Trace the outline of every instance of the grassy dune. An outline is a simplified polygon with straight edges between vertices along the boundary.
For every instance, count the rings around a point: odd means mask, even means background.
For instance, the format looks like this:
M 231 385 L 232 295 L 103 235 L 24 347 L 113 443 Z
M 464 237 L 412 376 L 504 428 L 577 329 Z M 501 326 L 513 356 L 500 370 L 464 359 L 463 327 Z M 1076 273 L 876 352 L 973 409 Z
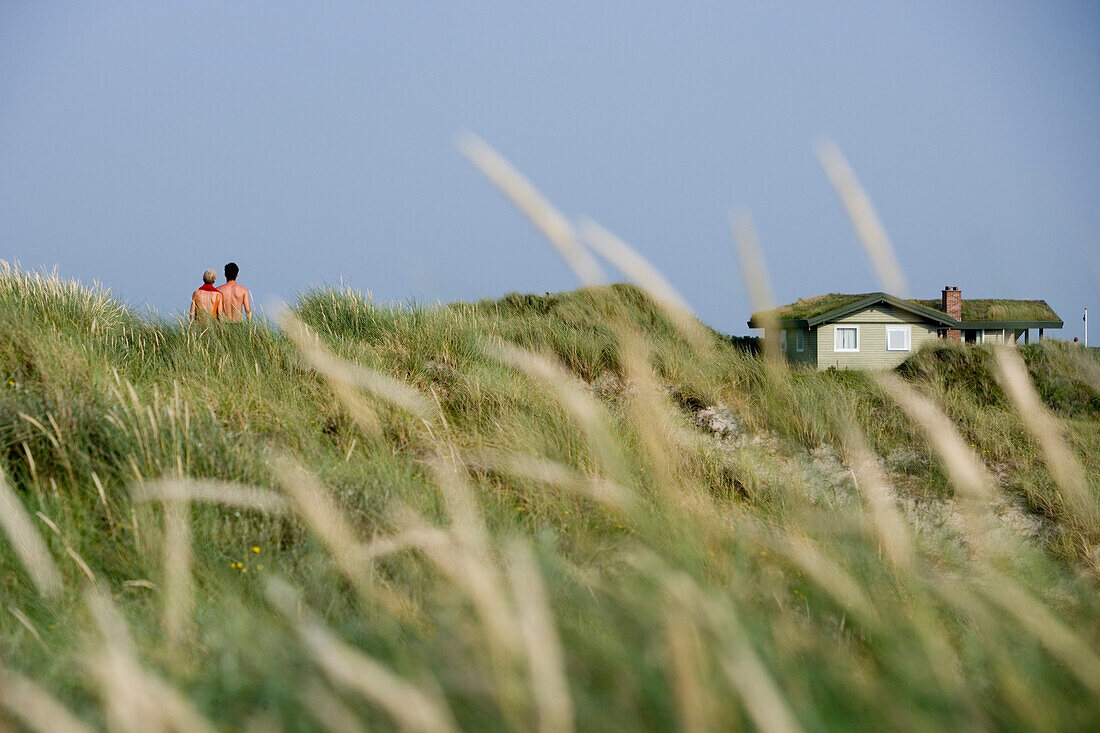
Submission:
M 617 286 L 438 307 L 381 307 L 354 291 L 319 290 L 303 294 L 282 327 L 195 328 L 140 319 L 105 292 L 8 268 L 0 276 L 0 560 L 0 719 L 33 729 L 192 730 L 615 730 L 1090 729 L 1100 717 L 1100 502 L 1100 363 L 1055 341 L 1018 349 L 1030 380 L 1012 381 L 1020 361 L 983 348 L 940 347 L 915 354 L 890 380 L 859 373 L 787 371 L 696 324 L 686 329 L 635 287 Z

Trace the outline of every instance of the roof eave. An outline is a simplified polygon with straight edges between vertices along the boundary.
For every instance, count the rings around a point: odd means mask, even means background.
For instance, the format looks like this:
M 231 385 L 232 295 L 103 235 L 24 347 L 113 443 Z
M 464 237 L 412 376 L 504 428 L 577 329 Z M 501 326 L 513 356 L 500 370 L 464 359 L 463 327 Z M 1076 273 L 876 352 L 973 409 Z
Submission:
M 759 314 L 754 314 L 747 323 L 750 328 L 765 328 L 768 326 L 775 326 L 786 329 L 790 328 L 805 329 L 810 327 L 808 323 L 807 319 L 773 319 L 761 318 Z
M 1001 328 L 1042 328 L 1059 329 L 1064 327 L 1064 322 L 1060 320 L 1021 320 L 975 321 L 955 320 L 942 311 L 914 303 L 886 293 L 879 292 L 845 305 L 808 318 L 798 319 L 780 319 L 771 322 L 783 328 L 815 329 L 820 325 L 834 321 L 859 312 L 880 302 L 885 302 L 895 307 L 915 314 L 948 328 L 956 329 Z M 748 322 L 749 328 L 764 328 L 769 321 L 759 313 L 754 313 Z
M 1039 328 L 1048 329 L 1060 329 L 1064 327 L 1064 322 L 1060 320 L 1055 321 L 1021 320 L 1010 321 L 1006 320 L 1004 321 L 960 321 L 957 327 L 961 330 L 978 329 L 1006 329 L 1010 328 L 1017 329 L 1034 329 Z
M 861 311 L 880 302 L 886 302 L 893 306 L 926 318 L 949 327 L 956 327 L 957 322 L 945 313 L 919 305 L 885 293 L 876 293 L 863 299 L 808 319 L 808 327 L 813 328 L 820 324 L 836 320 Z

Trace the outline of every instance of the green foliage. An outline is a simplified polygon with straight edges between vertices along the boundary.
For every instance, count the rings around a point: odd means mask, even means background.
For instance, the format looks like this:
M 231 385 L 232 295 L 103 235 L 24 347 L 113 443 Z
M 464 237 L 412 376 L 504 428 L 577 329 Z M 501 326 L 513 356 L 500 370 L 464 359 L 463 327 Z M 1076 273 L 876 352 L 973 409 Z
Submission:
M 322 289 L 302 294 L 292 309 L 337 360 L 381 378 L 342 397 L 316 360 L 271 324 L 202 327 L 137 317 L 103 291 L 7 269 L 0 280 L 0 465 L 63 577 L 60 597 L 42 597 L 6 535 L 0 531 L 0 662 L 41 685 L 82 718 L 102 724 L 110 707 L 88 661 L 102 658 L 103 632 L 92 619 L 87 572 L 122 612 L 141 668 L 163 679 L 220 729 L 318 730 L 318 711 L 335 699 L 372 728 L 402 727 L 395 716 L 409 700 L 365 695 L 336 680 L 301 625 L 313 624 L 440 703 L 464 730 L 528 729 L 563 699 L 580 729 L 745 728 L 788 716 L 806 730 L 1088 728 L 1096 723 L 1100 605 L 1095 578 L 1097 527 L 1065 499 L 1036 443 L 996 380 L 992 351 L 948 346 L 918 352 L 898 372 L 937 402 L 999 484 L 995 537 L 973 537 L 939 456 L 871 374 L 771 369 L 751 350 L 716 334 L 703 348 L 681 333 L 641 290 L 623 285 L 434 307 L 382 307 L 357 291 Z M 351 532 L 333 545 L 331 524 L 308 521 L 309 500 L 285 515 L 196 501 L 190 508 L 192 598 L 183 635 L 172 640 L 166 610 L 172 556 L 164 507 L 132 498 L 160 478 L 220 480 L 291 500 L 308 485 L 310 475 Z M 1056 416 L 1095 496 L 1100 466 L 1096 357 L 1050 341 L 1021 349 L 1039 394 Z M 914 549 L 908 565 L 891 562 L 877 533 L 845 430 L 852 425 L 877 456 Z M 549 358 L 566 376 L 538 376 L 506 360 L 504 344 Z M 552 692 L 556 651 L 567 683 L 564 699 Z M 418 406 L 400 405 L 392 384 L 415 391 Z M 392 541 L 392 547 L 362 561 L 365 543 Z M 1032 623 L 1037 606 L 1056 627 Z M 534 633 L 509 637 L 509 622 Z M 1001 603 L 1006 593 L 1037 605 Z
M 1054 341 L 1019 347 L 1031 377 L 1044 403 L 1064 417 L 1100 418 L 1100 394 L 1089 382 L 1089 362 L 1094 370 L 1100 367 L 1100 358 L 1089 350 Z M 948 344 L 938 344 L 917 354 L 899 366 L 899 372 L 912 379 L 935 384 L 944 391 L 960 391 L 984 406 L 1005 406 L 1005 397 L 996 381 L 991 350 Z
M 1045 300 L 1014 299 L 984 299 L 962 298 L 962 321 L 1056 321 L 1061 320 Z M 942 310 L 942 301 L 937 299 L 911 301 L 928 308 Z
M 771 313 L 776 318 L 784 320 L 794 320 L 809 319 L 851 304 L 870 296 L 873 293 L 855 294 L 830 293 L 800 299 L 793 303 L 773 309 Z
M 962 303 L 962 320 L 975 322 L 1028 321 L 1059 321 L 1058 316 L 1044 300 L 976 299 L 963 298 Z M 853 294 L 830 293 L 800 299 L 793 303 L 776 308 L 769 312 L 772 317 L 782 320 L 795 320 L 810 319 L 869 297 L 875 293 Z M 942 301 L 938 299 L 910 299 L 911 303 L 934 310 L 942 311 Z M 753 314 L 758 317 L 764 314 Z

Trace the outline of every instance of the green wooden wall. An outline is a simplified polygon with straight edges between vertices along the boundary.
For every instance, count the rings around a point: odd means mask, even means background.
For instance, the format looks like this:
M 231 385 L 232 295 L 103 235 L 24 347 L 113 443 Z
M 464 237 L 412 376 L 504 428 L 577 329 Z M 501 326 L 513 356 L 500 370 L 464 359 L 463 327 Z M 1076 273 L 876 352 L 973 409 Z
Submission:
M 816 344 L 817 369 L 833 367 L 840 369 L 889 369 L 897 366 L 925 343 L 938 339 L 938 325 L 927 321 L 916 315 L 882 303 L 861 312 L 844 318 L 835 323 L 822 324 L 814 331 Z M 844 325 L 858 325 L 860 329 L 859 352 L 835 352 L 834 347 L 834 331 L 838 323 Z M 911 351 L 886 351 L 886 325 L 906 324 L 911 326 Z
M 787 341 L 786 357 L 792 364 L 824 369 L 832 367 L 840 369 L 891 369 L 900 364 L 925 343 L 937 340 L 939 325 L 925 320 L 920 316 L 883 303 L 837 321 L 819 325 L 816 329 L 802 331 L 804 348 L 800 353 L 797 349 L 798 329 L 786 329 Z M 859 325 L 860 333 L 858 352 L 838 352 L 834 350 L 834 333 L 837 325 Z M 910 351 L 886 351 L 886 326 L 896 324 L 910 325 L 911 330 Z M 1011 344 L 1023 331 L 986 329 L 982 332 L 984 344 Z M 778 338 L 778 334 L 765 331 L 765 338 Z

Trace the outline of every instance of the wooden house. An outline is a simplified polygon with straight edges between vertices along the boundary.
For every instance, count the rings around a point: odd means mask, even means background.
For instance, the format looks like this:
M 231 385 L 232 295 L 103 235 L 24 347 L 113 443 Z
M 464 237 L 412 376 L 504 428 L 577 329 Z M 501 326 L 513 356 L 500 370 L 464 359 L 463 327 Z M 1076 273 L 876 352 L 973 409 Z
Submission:
M 1044 300 L 963 299 L 959 288 L 948 286 L 943 289 L 940 300 L 902 299 L 885 293 L 851 294 L 829 294 L 808 298 L 768 311 L 754 314 L 747 324 L 752 328 L 764 328 L 766 339 L 778 338 L 780 351 L 792 362 L 820 369 L 887 369 L 897 366 L 924 343 L 942 339 L 974 343 L 1012 344 L 1029 341 L 1033 330 L 1041 340 L 1046 329 L 1061 329 L 1064 323 Z

